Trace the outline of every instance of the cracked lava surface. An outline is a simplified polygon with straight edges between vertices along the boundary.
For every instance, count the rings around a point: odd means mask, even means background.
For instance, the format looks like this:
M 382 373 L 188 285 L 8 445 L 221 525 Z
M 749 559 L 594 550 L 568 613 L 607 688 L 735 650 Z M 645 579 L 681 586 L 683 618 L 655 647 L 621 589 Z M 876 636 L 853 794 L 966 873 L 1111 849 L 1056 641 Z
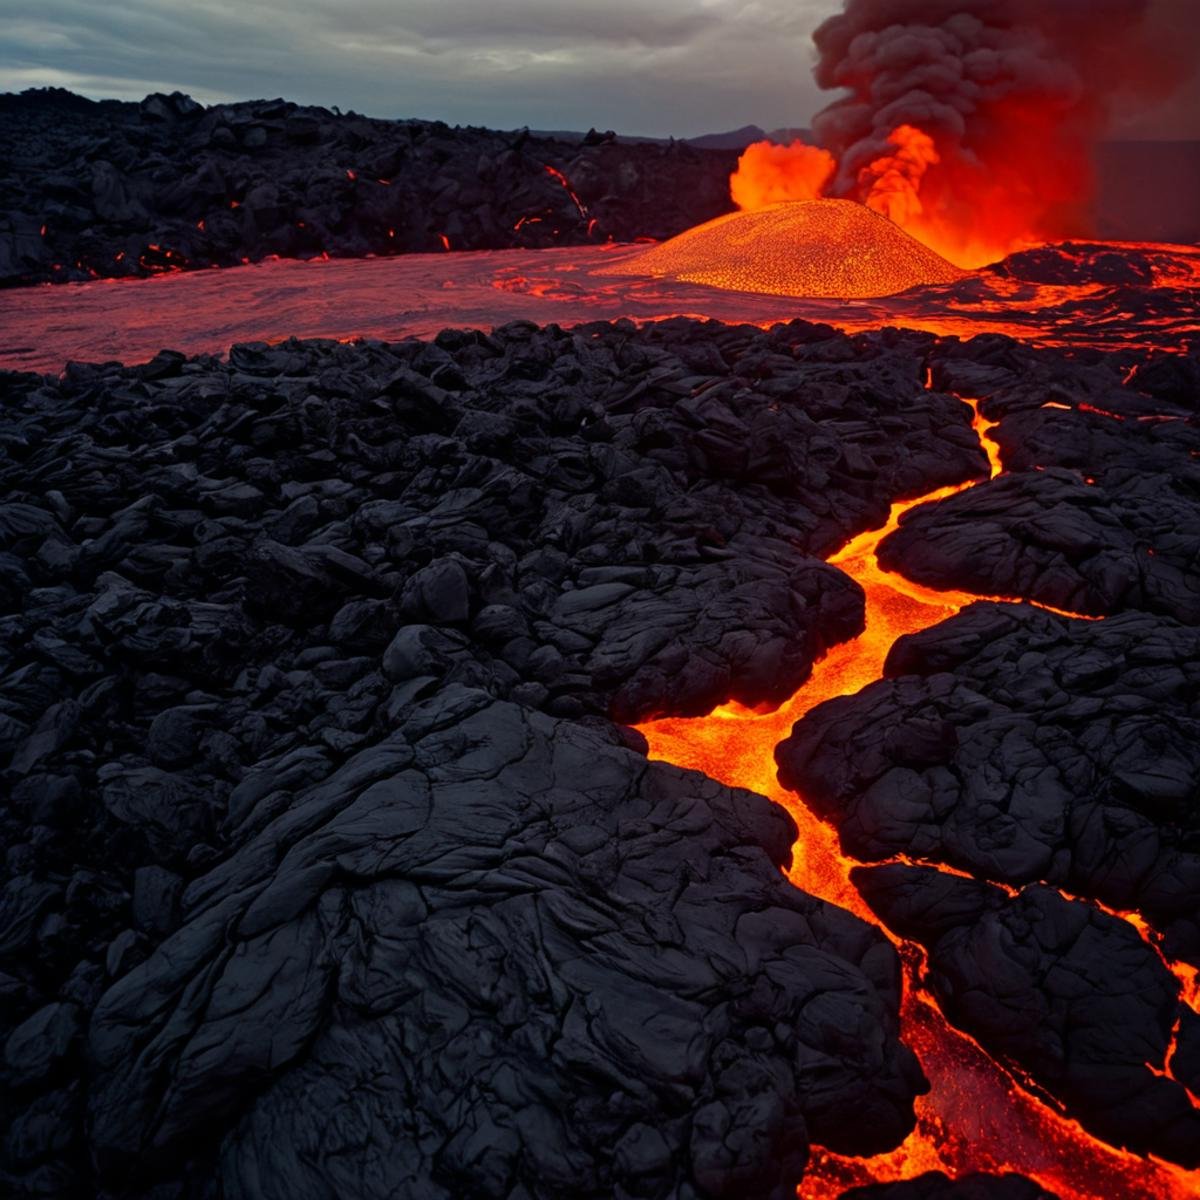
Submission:
M 902 1036 L 919 1057 L 932 1089 L 916 1101 L 917 1127 L 900 1148 L 872 1159 L 845 1158 L 817 1147 L 798 1191 L 799 1200 L 833 1200 L 849 1187 L 911 1178 L 938 1169 L 953 1177 L 976 1171 L 1020 1171 L 1067 1200 L 1091 1200 L 1119 1196 L 1134 1200 L 1185 1200 L 1200 1193 L 1200 1173 L 1106 1146 L 1071 1119 L 1035 1097 L 967 1035 L 951 1027 L 921 983 L 924 955 L 918 946 L 900 942 L 908 982 L 902 1009 Z M 797 886 L 875 923 L 877 919 L 849 879 L 857 863 L 839 850 L 837 831 L 814 816 L 801 798 L 777 782 L 774 748 L 811 709 L 827 700 L 856 692 L 882 676 L 885 658 L 896 640 L 946 620 L 974 601 L 995 598 L 923 587 L 880 567 L 875 550 L 908 510 L 940 500 L 975 485 L 965 484 L 894 504 L 886 524 L 852 539 L 827 560 L 860 583 L 866 596 L 866 626 L 861 636 L 836 646 L 816 664 L 809 680 L 777 710 L 759 714 L 738 705 L 724 705 L 702 718 L 665 718 L 638 725 L 649 744 L 650 757 L 701 771 L 724 783 L 766 795 L 787 810 L 799 828 L 788 876 Z M 988 454 L 992 479 L 1003 472 L 999 448 L 989 437 L 990 423 L 974 410 L 973 426 Z M 1180 963 L 1176 970 L 1194 1007 L 1195 971 Z M 1145 937 L 1145 923 L 1133 921 Z

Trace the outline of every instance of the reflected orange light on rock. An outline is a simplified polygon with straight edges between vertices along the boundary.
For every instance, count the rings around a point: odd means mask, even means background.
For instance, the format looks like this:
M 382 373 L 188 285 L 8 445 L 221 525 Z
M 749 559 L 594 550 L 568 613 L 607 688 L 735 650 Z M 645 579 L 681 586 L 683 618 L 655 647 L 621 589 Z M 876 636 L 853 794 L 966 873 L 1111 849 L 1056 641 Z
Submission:
M 917 946 L 900 944 L 910 981 L 901 1009 L 902 1035 L 922 1063 L 932 1091 L 916 1101 L 917 1127 L 897 1150 L 871 1159 L 846 1158 L 817 1147 L 798 1191 L 799 1200 L 833 1200 L 850 1187 L 910 1178 L 938 1169 L 953 1177 L 976 1171 L 1021 1172 L 1066 1200 L 1183 1200 L 1200 1195 L 1200 1174 L 1108 1147 L 1084 1131 L 1079 1124 L 1028 1093 L 969 1036 L 950 1027 L 928 993 L 917 987 L 924 956 Z M 893 505 L 886 525 L 856 537 L 827 560 L 857 580 L 866 595 L 866 628 L 858 638 L 833 648 L 815 667 L 809 681 L 776 712 L 758 713 L 734 704 L 720 706 L 705 718 L 663 718 L 638 726 L 649 743 L 650 757 L 701 771 L 727 785 L 746 788 L 769 797 L 788 811 L 799 829 L 787 877 L 797 886 L 876 924 L 875 918 L 849 879 L 856 862 L 841 852 L 835 830 L 817 819 L 797 795 L 779 786 L 773 750 L 803 715 L 822 701 L 857 691 L 882 677 L 884 660 L 896 639 L 942 622 L 981 597 L 963 592 L 941 592 L 917 585 L 878 566 L 876 547 L 910 508 L 947 497 L 973 485 L 965 483 Z M 973 426 L 988 454 L 992 478 L 1002 470 L 999 450 L 973 401 Z M 1195 1000 L 1194 971 L 1185 998 Z

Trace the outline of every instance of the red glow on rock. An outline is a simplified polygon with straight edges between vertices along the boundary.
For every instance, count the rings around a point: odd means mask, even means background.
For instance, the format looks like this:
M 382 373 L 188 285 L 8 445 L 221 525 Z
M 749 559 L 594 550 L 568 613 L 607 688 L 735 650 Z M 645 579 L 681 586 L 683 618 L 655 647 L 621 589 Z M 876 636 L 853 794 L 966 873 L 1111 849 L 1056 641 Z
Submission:
M 206 230 L 206 225 L 205 220 L 202 218 L 196 222 L 196 228 L 202 232 Z
M 439 237 L 444 249 L 447 251 L 451 251 L 451 245 L 449 237 L 444 233 L 439 235 Z
M 588 215 L 588 211 L 567 177 L 562 171 L 548 164 L 544 164 L 544 170 L 564 188 L 572 201 L 580 217 L 586 219 Z
M 47 232 L 47 224 L 42 224 L 40 228 L 40 236 L 45 237 Z
M 345 173 L 348 180 L 355 181 L 357 178 L 356 172 L 351 169 L 347 169 Z
M 1102 416 L 1111 419 L 1119 421 L 1124 419 L 1121 415 L 1085 402 L 1081 402 L 1078 407 L 1080 411 Z

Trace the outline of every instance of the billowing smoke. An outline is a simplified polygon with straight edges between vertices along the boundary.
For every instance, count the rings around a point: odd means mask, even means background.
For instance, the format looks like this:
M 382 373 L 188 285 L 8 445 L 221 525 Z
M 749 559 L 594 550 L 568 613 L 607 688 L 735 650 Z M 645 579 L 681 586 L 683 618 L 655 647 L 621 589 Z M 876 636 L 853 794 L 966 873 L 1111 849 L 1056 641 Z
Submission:
M 960 264 L 976 266 L 1027 242 L 1087 234 L 1092 189 L 1092 151 L 1115 113 L 1165 97 L 1193 68 L 1197 38 L 1188 47 L 1177 35 L 1200 17 L 1200 0 L 844 0 L 843 11 L 824 22 L 813 35 L 818 53 L 816 77 L 821 87 L 845 92 L 814 119 L 816 141 L 835 156 L 839 167 L 825 194 L 856 198 L 883 212 Z

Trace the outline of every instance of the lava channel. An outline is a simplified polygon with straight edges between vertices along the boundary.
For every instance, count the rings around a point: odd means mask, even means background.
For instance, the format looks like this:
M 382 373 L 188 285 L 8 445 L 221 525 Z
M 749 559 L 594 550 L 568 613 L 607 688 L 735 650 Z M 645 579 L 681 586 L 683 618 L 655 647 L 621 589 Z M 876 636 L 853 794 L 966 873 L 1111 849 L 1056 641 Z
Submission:
M 978 1171 L 1022 1173 L 1067 1200 L 1188 1200 L 1200 1194 L 1200 1174 L 1109 1146 L 1086 1132 L 1079 1123 L 1032 1095 L 970 1036 L 951 1027 L 919 980 L 925 957 L 919 947 L 898 941 L 908 983 L 901 1007 L 902 1037 L 919 1058 L 932 1090 L 916 1100 L 917 1125 L 903 1144 L 892 1152 L 869 1159 L 844 1157 L 816 1147 L 798 1191 L 799 1200 L 833 1200 L 849 1187 L 911 1178 L 938 1169 L 953 1178 Z M 774 749 L 811 708 L 834 697 L 850 694 L 881 678 L 887 653 L 896 639 L 940 623 L 979 599 L 1013 600 L 926 588 L 880 567 L 875 549 L 910 508 L 942 499 L 974 485 L 967 483 L 894 504 L 884 526 L 859 535 L 826 560 L 858 581 L 866 596 L 866 627 L 859 637 L 835 647 L 816 664 L 807 683 L 775 712 L 759 713 L 736 704 L 721 705 L 705 718 L 663 718 L 638 725 L 649 744 L 649 757 L 700 771 L 729 786 L 750 789 L 779 803 L 793 818 L 799 830 L 787 876 L 797 887 L 848 910 L 875 925 L 879 923 L 850 881 L 850 870 L 860 864 L 840 851 L 837 834 L 777 781 Z M 1001 456 L 975 401 L 964 399 L 974 412 L 973 426 L 988 456 L 992 479 L 1002 471 Z

